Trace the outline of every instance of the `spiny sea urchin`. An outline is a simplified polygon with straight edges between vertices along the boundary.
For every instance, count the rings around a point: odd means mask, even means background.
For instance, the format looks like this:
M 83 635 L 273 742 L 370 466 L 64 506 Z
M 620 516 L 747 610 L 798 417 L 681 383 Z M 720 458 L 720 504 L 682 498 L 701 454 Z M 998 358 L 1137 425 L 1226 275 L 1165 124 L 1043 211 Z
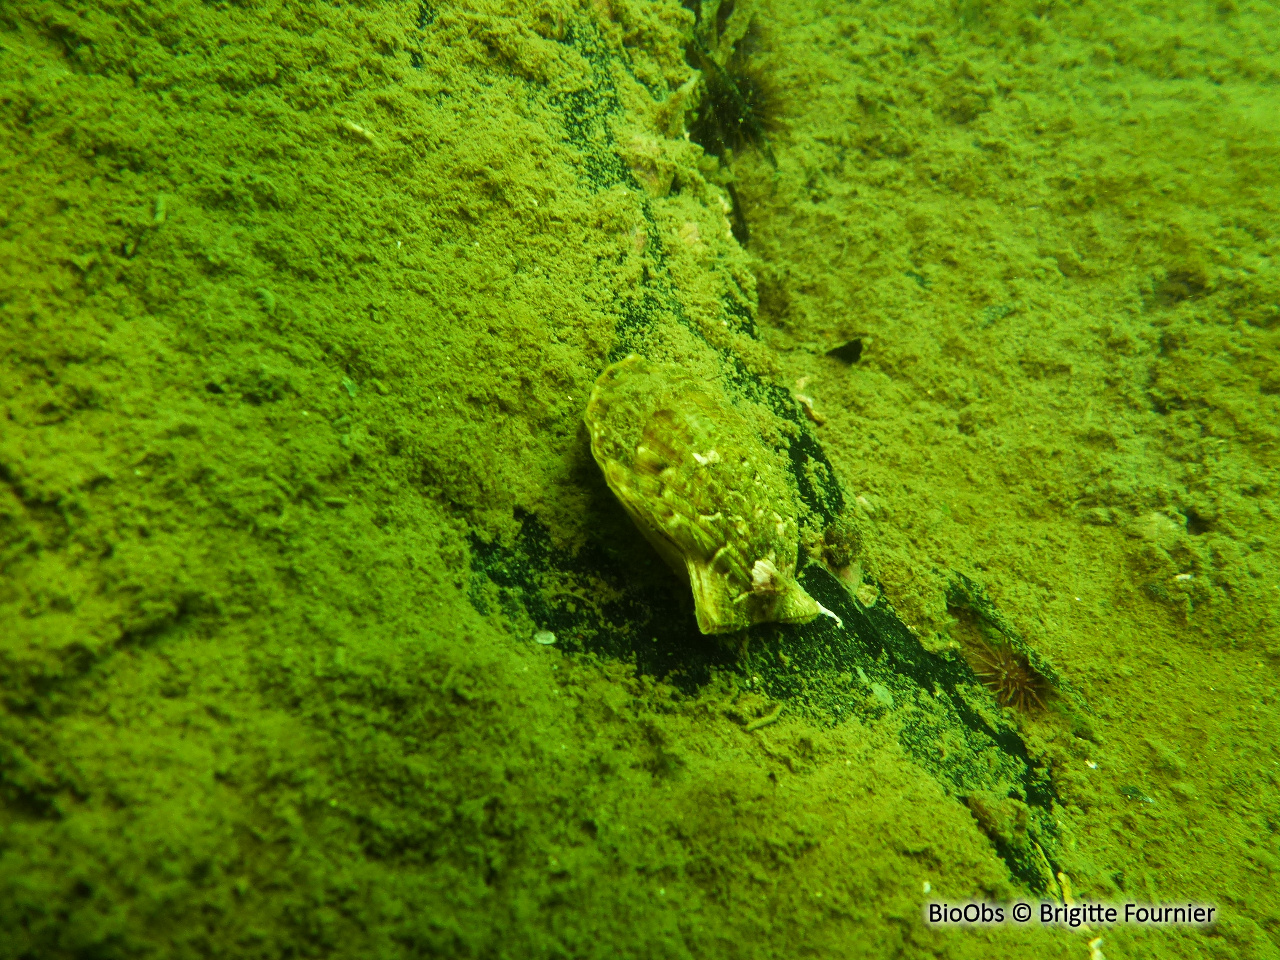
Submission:
M 763 41 L 758 21 L 752 16 L 736 30 L 726 32 L 733 22 L 734 0 L 721 0 L 705 6 L 714 7 L 714 12 L 704 9 L 704 4 L 695 3 L 693 8 L 699 19 L 688 53 L 689 64 L 702 72 L 704 93 L 695 118 L 689 127 L 689 137 L 709 153 L 720 157 L 753 145 L 776 167 L 776 162 L 767 137 L 768 131 L 775 126 L 778 100 L 770 73 L 751 58 Z
M 1024 655 L 1003 643 L 984 643 L 970 649 L 967 659 L 976 677 L 991 691 L 1002 706 L 1011 706 L 1028 713 L 1033 707 L 1044 709 L 1051 687 Z

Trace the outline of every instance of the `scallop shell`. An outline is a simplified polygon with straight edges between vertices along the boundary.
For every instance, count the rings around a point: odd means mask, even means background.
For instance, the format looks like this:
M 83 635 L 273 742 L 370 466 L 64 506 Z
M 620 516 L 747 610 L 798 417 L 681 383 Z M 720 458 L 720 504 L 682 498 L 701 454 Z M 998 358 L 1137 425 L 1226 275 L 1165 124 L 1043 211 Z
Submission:
M 706 634 L 733 632 L 761 622 L 807 622 L 822 610 L 795 580 L 799 538 L 794 493 L 776 455 L 720 390 L 675 368 L 632 355 L 606 368 L 595 384 L 584 418 L 590 433 L 592 452 L 609 486 L 644 535 L 677 574 L 691 583 L 699 629 Z

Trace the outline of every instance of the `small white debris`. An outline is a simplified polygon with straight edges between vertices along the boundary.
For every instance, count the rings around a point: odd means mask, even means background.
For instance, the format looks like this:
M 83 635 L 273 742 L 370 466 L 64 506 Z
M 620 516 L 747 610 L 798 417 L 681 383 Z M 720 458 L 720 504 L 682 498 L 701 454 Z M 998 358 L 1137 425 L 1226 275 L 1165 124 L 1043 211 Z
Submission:
M 813 398 L 805 394 L 795 393 L 795 398 L 802 408 L 809 419 L 817 425 L 824 425 L 827 421 L 827 417 L 816 410 Z
M 1098 765 L 1092 760 L 1087 760 L 1085 765 L 1092 769 L 1096 770 Z
M 543 645 L 551 645 L 555 644 L 557 639 L 555 634 L 552 631 L 542 630 L 535 633 L 533 637 L 534 642 Z
M 1088 946 L 1090 950 L 1090 960 L 1106 960 L 1102 952 L 1101 947 L 1103 941 L 1103 937 L 1096 937 L 1088 942 Z
M 863 607 L 869 609 L 877 603 L 880 595 L 878 588 L 871 584 L 864 582 L 858 586 L 855 592 L 856 597 Z
M 1173 580 L 1180 582 L 1185 582 L 1193 580 L 1193 574 L 1189 573 L 1182 573 L 1175 576 Z
M 931 883 L 928 881 L 924 881 L 922 885 L 922 890 L 925 895 L 931 893 Z
M 374 144 L 376 142 L 373 134 L 365 128 L 348 120 L 343 119 L 339 124 L 340 128 L 370 144 Z

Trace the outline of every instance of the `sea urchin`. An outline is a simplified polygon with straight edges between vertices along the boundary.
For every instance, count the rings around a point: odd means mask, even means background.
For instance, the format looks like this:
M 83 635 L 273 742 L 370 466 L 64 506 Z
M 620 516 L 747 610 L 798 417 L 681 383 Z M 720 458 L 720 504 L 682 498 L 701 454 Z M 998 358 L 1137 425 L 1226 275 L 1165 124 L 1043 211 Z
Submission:
M 1051 686 L 1031 665 L 1026 657 L 1004 643 L 984 644 L 970 651 L 968 659 L 975 675 L 993 694 L 1002 706 L 1012 706 L 1023 712 L 1029 712 L 1034 706 L 1043 709 Z

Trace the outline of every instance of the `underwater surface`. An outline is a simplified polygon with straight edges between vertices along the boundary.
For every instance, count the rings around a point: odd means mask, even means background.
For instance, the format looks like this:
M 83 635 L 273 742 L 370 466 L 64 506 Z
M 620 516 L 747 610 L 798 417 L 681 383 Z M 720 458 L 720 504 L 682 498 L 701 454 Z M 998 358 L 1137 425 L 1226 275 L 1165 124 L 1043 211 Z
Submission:
M 797 958 L 1280 958 L 1280 5 L 1242 0 L 1161 4 L 696 0 L 257 2 L 10 0 L 0 18 L 0 958 Z M 1042 921 L 1041 908 L 1213 906 L 1210 922 Z M 1034 906 L 1032 920 L 955 924 L 929 915 L 939 905 Z M 634 353 L 663 373 L 615 395 L 600 375 Z

